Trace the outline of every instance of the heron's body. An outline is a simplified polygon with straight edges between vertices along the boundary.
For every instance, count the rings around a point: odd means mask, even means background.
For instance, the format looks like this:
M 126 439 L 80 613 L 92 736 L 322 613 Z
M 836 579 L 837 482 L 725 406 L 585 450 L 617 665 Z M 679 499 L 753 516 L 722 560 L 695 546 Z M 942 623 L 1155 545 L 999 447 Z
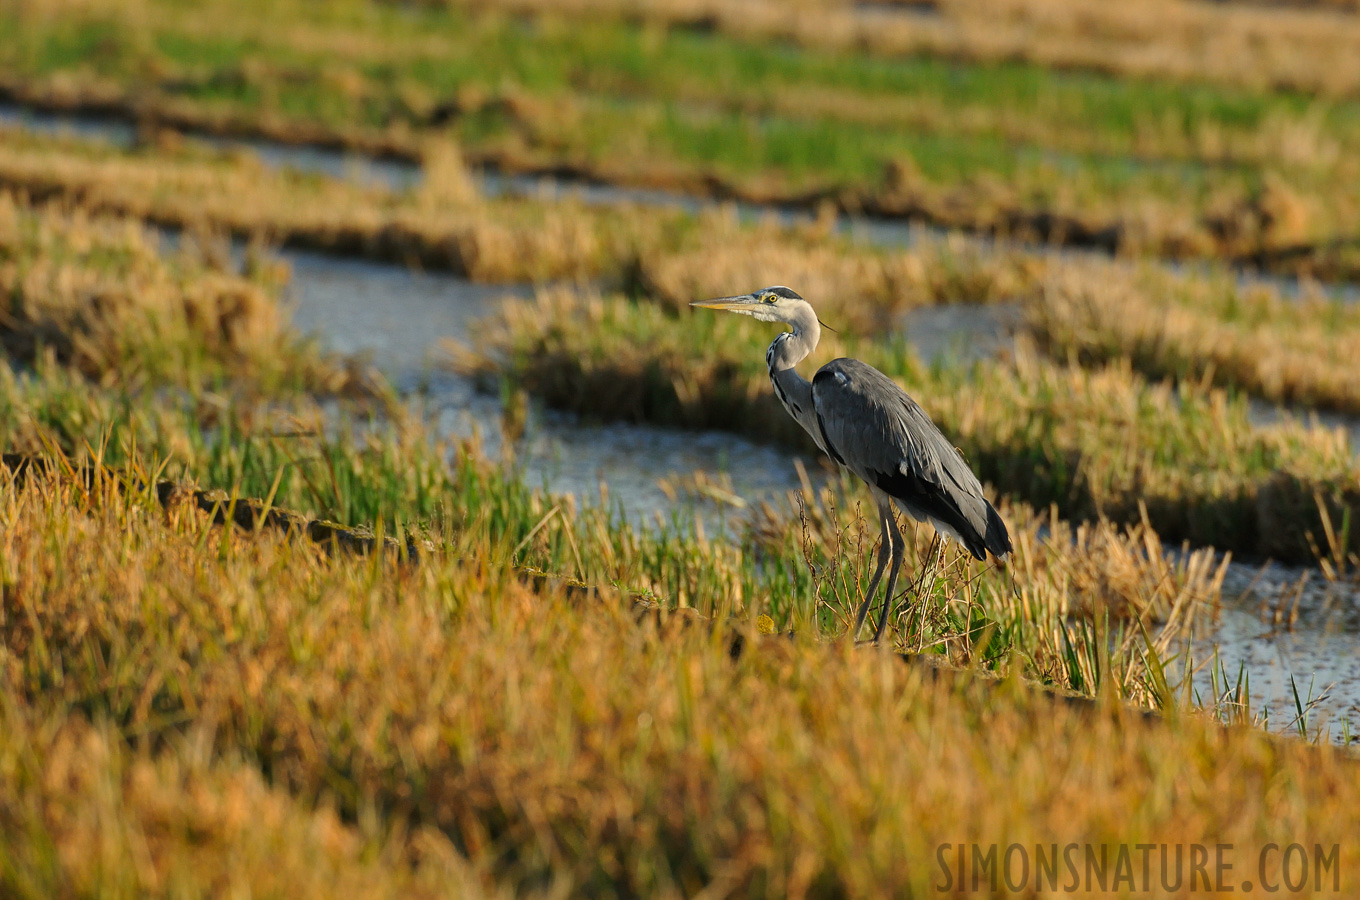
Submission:
M 788 288 L 774 287 L 748 295 L 694 304 L 748 314 L 766 321 L 784 322 L 793 329 L 776 336 L 765 356 L 776 398 L 827 455 L 867 483 L 876 501 L 883 538 L 874 575 L 859 613 L 856 629 L 862 625 L 887 562 L 892 561 L 883 608 L 874 637 L 877 641 L 885 627 L 905 547 L 891 508 L 894 501 L 917 521 L 929 521 L 942 536 L 959 541 L 976 559 L 985 560 L 987 551 L 1002 558 L 1013 549 L 1005 525 L 983 494 L 981 485 L 959 453 L 912 398 L 889 377 L 861 361 L 841 357 L 821 367 L 809 383 L 795 367 L 813 351 L 820 337 L 820 324 L 811 306 Z

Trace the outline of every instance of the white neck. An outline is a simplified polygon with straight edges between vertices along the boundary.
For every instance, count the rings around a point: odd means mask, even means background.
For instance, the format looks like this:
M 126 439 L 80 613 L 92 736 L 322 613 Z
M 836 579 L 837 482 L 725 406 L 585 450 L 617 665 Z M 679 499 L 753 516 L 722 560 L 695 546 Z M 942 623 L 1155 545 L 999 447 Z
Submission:
M 771 344 L 766 355 L 769 372 L 776 396 L 792 417 L 807 431 L 824 451 L 813 405 L 811 384 L 796 372 L 796 365 L 811 354 L 820 339 L 820 327 L 815 313 L 807 303 L 799 303 L 788 322 L 793 331 L 779 334 Z
M 793 331 L 778 335 L 767 351 L 767 363 L 772 375 L 776 372 L 792 369 L 800 362 L 812 353 L 820 340 L 820 325 L 816 315 L 811 306 L 805 302 L 799 301 L 789 312 L 787 323 Z

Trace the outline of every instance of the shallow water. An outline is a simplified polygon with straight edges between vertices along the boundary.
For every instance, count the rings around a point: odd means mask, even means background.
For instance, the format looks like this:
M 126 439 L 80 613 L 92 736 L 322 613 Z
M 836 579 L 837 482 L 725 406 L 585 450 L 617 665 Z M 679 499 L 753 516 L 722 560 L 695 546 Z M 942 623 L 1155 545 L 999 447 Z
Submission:
M 853 10 L 856 15 L 870 20 L 884 20 L 889 21 L 903 19 L 912 20 L 940 18 L 940 12 L 933 0 L 921 0 L 914 2 L 875 0 L 861 0 L 853 5 Z
M 256 139 L 218 136 L 192 132 L 192 139 L 209 147 L 221 150 L 252 152 L 267 166 L 323 175 L 396 191 L 406 190 L 419 184 L 422 177 L 421 166 L 407 161 L 375 158 L 364 154 L 307 145 L 291 145 Z M 126 119 L 97 115 L 40 111 L 12 104 L 0 103 L 0 125 L 45 135 L 101 142 L 122 149 L 134 148 L 140 141 L 137 126 Z
M 1345 431 L 1352 451 L 1360 455 L 1360 417 L 1350 414 L 1327 411 L 1280 406 L 1258 398 L 1250 398 L 1248 414 L 1252 424 L 1263 429 L 1289 421 L 1301 423 L 1311 428 L 1320 428 Z
M 1018 304 L 981 304 L 960 303 L 917 308 L 903 315 L 900 320 L 902 332 L 924 362 L 931 365 L 967 365 L 1000 355 L 1011 347 L 1014 335 L 1023 322 L 1023 312 Z
M 533 290 L 525 285 L 490 285 L 398 267 L 301 251 L 283 252 L 293 274 L 285 296 L 294 323 L 302 332 L 321 334 L 330 348 L 346 354 L 367 354 L 401 392 L 411 392 L 433 363 L 439 337 L 468 341 L 472 322 L 493 312 L 504 297 L 528 297 Z
M 288 296 L 296 324 L 338 351 L 366 354 L 445 435 L 480 435 L 490 452 L 500 452 L 502 403 L 437 366 L 434 354 L 439 339 L 468 340 L 470 322 L 493 311 L 502 296 L 526 294 L 526 286 L 477 285 L 449 276 L 415 272 L 399 267 L 301 252 L 285 252 L 294 273 Z M 634 523 L 692 523 L 709 534 L 737 533 L 746 514 L 740 506 L 683 494 L 676 503 L 674 484 L 697 471 L 747 504 L 780 498 L 799 484 L 794 456 L 726 434 L 612 424 L 593 426 L 565 414 L 534 408 L 515 447 L 516 461 L 528 481 L 588 503 L 602 498 Z M 1191 646 L 1190 658 L 1201 667 L 1192 682 L 1200 700 L 1211 701 L 1214 691 L 1207 663 L 1214 658 L 1233 684 L 1242 665 L 1249 676 L 1254 714 L 1266 713 L 1273 730 L 1293 730 L 1295 685 L 1303 703 L 1321 697 L 1309 715 L 1310 733 L 1321 727 L 1334 739 L 1341 737 L 1343 718 L 1360 726 L 1360 605 L 1355 587 L 1329 592 L 1316 585 L 1303 592 L 1297 615 L 1276 625 L 1271 614 L 1303 573 L 1279 570 L 1239 598 L 1256 570 L 1234 563 L 1222 608 Z M 928 361 L 967 363 L 1005 348 L 1019 313 L 1015 307 L 964 305 L 916 310 L 903 318 L 904 332 Z M 214 145 L 250 148 L 268 163 L 403 190 L 419 183 L 419 167 L 325 150 L 213 138 Z M 698 210 L 708 201 L 659 192 L 489 174 L 481 182 L 488 193 L 528 193 L 549 197 L 572 196 L 591 203 L 640 203 Z M 130 146 L 137 140 L 134 128 L 118 120 L 39 114 L 0 105 L 0 124 Z M 910 223 L 842 218 L 839 227 L 853 239 L 881 245 L 908 245 L 938 231 Z M 805 211 L 738 205 L 739 216 L 807 220 Z M 1283 413 L 1262 403 L 1252 409 L 1259 424 L 1267 425 Z M 1360 448 L 1360 425 L 1319 414 L 1319 423 L 1347 426 Z M 1242 276 L 1288 286 L 1292 280 Z M 820 463 L 808 461 L 809 472 L 823 473 Z
M 13 104 L 0 103 L 0 125 L 44 135 L 73 138 L 103 142 L 119 148 L 129 148 L 137 142 L 137 129 L 133 123 L 125 119 L 99 116 L 55 113 L 31 109 Z
M 1263 573 L 1252 566 L 1233 564 L 1225 581 L 1223 606 L 1201 630 L 1191 647 L 1191 661 L 1201 667 L 1192 680 L 1200 702 L 1211 705 L 1215 697 L 1236 686 L 1240 672 L 1249 681 L 1252 716 L 1263 717 L 1273 731 L 1298 733 L 1300 705 L 1308 711 L 1303 722 L 1310 737 L 1320 732 L 1336 742 L 1360 730 L 1360 583 L 1327 584 L 1318 571 L 1272 566 Z M 1172 669 L 1179 672 L 1184 659 L 1173 662 Z
M 288 145 L 260 140 L 200 135 L 194 135 L 195 139 L 213 147 L 224 150 L 244 150 L 255 154 L 265 165 L 322 175 L 363 185 L 395 191 L 404 191 L 419 186 L 423 176 L 420 166 L 406 160 L 378 158 L 354 152 L 304 145 Z

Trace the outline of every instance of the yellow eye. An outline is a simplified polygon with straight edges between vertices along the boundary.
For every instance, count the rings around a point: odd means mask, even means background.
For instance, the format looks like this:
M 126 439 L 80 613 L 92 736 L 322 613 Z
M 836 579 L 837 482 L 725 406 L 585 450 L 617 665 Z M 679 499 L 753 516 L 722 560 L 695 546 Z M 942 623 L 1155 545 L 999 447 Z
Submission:
M 763 296 L 763 302 L 771 304 L 775 303 L 777 301 L 778 297 L 772 293 L 768 293 Z

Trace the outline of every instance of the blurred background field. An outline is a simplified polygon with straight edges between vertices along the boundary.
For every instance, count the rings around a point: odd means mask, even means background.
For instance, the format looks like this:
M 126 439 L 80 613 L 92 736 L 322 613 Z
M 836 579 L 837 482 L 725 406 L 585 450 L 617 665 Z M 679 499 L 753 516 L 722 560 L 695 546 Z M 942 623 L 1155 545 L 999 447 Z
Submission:
M 0 892 L 17 895 L 857 895 L 931 892 L 939 842 L 1347 842 L 1356 836 L 1352 733 L 1360 714 L 1360 367 L 1360 9 L 1336 2 L 694 0 L 228 2 L 0 0 L 0 511 Z M 941 575 L 914 581 L 883 653 L 838 641 L 865 585 L 877 531 L 861 488 L 833 470 L 773 399 L 762 360 L 772 327 L 689 312 L 689 300 L 790 284 L 832 325 L 811 365 L 852 354 L 895 376 L 959 446 L 1010 523 L 1017 553 L 1005 569 L 949 554 Z M 929 527 L 908 534 L 910 574 L 928 559 Z

